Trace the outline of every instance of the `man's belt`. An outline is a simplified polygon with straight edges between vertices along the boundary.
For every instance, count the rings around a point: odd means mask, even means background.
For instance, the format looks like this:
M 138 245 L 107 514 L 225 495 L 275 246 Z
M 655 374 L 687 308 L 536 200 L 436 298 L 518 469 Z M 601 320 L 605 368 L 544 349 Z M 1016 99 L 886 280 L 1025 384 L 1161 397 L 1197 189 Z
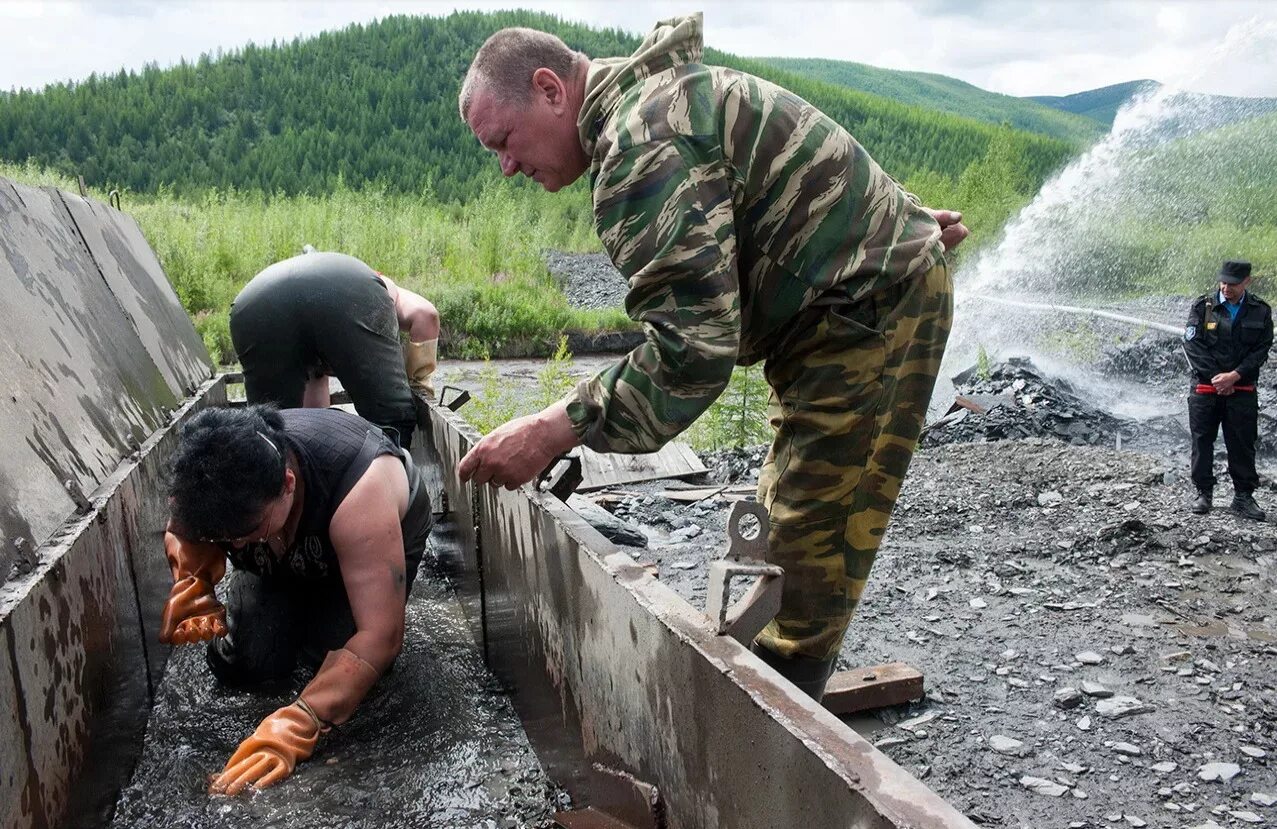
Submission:
M 1194 392 L 1200 394 L 1215 394 L 1218 392 L 1212 384 L 1197 384 Z M 1233 385 L 1233 391 L 1250 392 L 1254 392 L 1256 388 L 1254 385 Z

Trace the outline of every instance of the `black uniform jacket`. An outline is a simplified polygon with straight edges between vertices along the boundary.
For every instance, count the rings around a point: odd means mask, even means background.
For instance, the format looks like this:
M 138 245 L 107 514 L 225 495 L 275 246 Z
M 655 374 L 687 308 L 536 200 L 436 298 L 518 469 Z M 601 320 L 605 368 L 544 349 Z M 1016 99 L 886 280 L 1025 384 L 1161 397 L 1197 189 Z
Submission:
M 1254 385 L 1273 345 L 1274 335 L 1272 312 L 1269 304 L 1248 290 L 1244 296 L 1241 309 L 1234 321 L 1220 302 L 1218 292 L 1213 291 L 1198 298 L 1190 311 L 1184 336 L 1185 350 L 1198 383 L 1207 384 L 1218 374 L 1236 370 L 1241 376 L 1238 385 Z

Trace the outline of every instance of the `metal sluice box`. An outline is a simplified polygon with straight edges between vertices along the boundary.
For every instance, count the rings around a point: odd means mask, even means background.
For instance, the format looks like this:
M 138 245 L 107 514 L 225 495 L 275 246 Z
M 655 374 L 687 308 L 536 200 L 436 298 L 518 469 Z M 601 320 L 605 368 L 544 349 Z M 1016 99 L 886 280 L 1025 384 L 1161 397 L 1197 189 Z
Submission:
M 0 405 L 0 829 L 91 825 L 109 810 L 137 761 L 147 717 L 169 653 L 157 643 L 158 612 L 171 582 L 163 556 L 157 554 L 166 517 L 164 471 L 181 423 L 203 407 L 226 404 L 226 388 L 135 221 L 106 205 L 48 188 L 28 187 L 0 180 L 0 315 L 9 322 L 0 332 L 4 385 Z M 447 508 L 432 539 L 490 669 L 502 680 L 545 772 L 571 794 L 575 807 L 561 825 L 677 828 L 894 827 L 969 829 L 974 825 L 823 708 L 797 692 L 730 635 L 607 541 L 552 494 L 528 487 L 512 492 L 460 484 L 452 470 L 478 436 L 459 414 L 419 399 L 421 433 L 414 453 L 433 473 L 438 503 Z

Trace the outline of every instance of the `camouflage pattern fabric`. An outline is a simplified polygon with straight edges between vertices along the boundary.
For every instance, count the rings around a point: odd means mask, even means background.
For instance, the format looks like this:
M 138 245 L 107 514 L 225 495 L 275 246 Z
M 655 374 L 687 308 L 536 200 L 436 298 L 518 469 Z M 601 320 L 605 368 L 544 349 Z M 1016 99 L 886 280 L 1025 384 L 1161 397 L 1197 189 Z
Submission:
M 943 261 L 921 276 L 847 306 L 815 307 L 806 312 L 767 362 L 765 372 L 773 390 L 768 411 L 776 439 L 760 473 L 758 496 L 770 513 L 768 560 L 784 568 L 785 579 L 780 612 L 758 637 L 759 644 L 785 658 L 799 655 L 824 660 L 835 657 L 865 586 L 923 424 L 952 321 L 952 284 Z
M 616 267 L 630 280 L 627 313 L 645 324 L 647 340 L 618 364 L 581 383 L 567 399 L 569 417 L 586 446 L 605 452 L 653 452 L 691 424 L 727 386 L 733 366 L 764 360 L 813 301 L 856 301 L 928 271 L 942 258 L 939 226 L 910 195 L 879 167 L 845 129 L 799 97 L 762 79 L 726 68 L 703 65 L 700 15 L 660 22 L 632 57 L 592 61 L 578 125 L 583 145 L 590 156 L 596 229 Z

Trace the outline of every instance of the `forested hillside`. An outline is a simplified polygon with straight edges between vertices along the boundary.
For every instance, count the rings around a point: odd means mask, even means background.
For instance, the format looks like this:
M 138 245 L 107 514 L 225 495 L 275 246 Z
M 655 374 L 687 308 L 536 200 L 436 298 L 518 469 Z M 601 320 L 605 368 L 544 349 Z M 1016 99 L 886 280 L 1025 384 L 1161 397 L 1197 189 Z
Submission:
M 592 55 L 628 54 L 638 42 L 635 36 L 568 23 L 550 16 L 524 12 L 466 13 L 440 18 L 399 16 L 268 47 L 254 46 L 166 69 L 154 67 L 0 96 L 0 160 L 34 163 L 66 175 L 82 174 L 91 186 L 193 195 L 209 188 L 316 194 L 373 184 L 389 192 L 430 193 L 444 201 L 465 200 L 498 170 L 458 118 L 455 101 L 459 82 L 475 50 L 492 31 L 507 25 L 527 25 L 554 31 L 572 46 Z M 844 124 L 890 172 L 902 179 L 934 174 L 953 180 L 985 156 L 996 139 L 1008 144 L 1027 178 L 1036 185 L 1077 150 L 1076 144 L 1016 130 L 1003 136 L 995 126 L 898 103 L 796 75 L 767 64 L 711 51 L 708 59 L 768 77 L 804 96 Z
M 767 63 L 802 75 L 908 104 L 997 124 L 1008 123 L 1015 128 L 1043 134 L 1073 142 L 1088 143 L 1104 132 L 1101 124 L 1093 119 L 1067 111 L 1067 107 L 1050 106 L 1035 99 L 1025 99 L 991 92 L 951 77 L 929 73 L 891 70 L 848 61 L 804 58 L 761 58 Z

